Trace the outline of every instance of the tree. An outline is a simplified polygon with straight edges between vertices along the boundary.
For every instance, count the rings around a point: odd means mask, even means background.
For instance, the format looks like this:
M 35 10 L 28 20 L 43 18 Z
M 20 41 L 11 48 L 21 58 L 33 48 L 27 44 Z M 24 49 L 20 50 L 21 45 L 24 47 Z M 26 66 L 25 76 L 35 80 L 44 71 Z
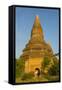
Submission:
M 50 64 L 50 61 L 48 57 L 44 57 L 44 60 L 43 60 L 41 69 L 43 73 L 47 72 L 48 65 Z
M 21 59 L 17 59 L 16 62 L 16 77 L 21 77 L 21 75 L 22 75 L 24 71 L 24 67 L 25 61 L 24 60 L 20 58 Z
M 50 75 L 58 75 L 59 73 L 59 63 L 55 57 L 53 60 L 54 63 L 51 67 L 48 72 L 49 72 Z

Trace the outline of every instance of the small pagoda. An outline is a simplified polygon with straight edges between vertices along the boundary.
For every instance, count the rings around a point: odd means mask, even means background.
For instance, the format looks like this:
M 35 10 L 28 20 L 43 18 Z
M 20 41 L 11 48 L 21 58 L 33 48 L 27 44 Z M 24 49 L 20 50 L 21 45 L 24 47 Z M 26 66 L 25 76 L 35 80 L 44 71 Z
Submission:
M 51 47 L 50 44 L 46 43 L 44 39 L 44 36 L 42 27 L 40 23 L 39 17 L 37 16 L 36 15 L 34 23 L 32 28 L 31 35 L 30 39 L 26 45 L 26 46 L 23 51 L 23 54 L 19 57 L 22 58 L 24 61 L 25 59 L 25 71 L 26 73 L 33 72 L 37 69 L 41 70 L 43 59 L 44 61 L 44 57 L 49 57 L 53 55 L 53 52 Z

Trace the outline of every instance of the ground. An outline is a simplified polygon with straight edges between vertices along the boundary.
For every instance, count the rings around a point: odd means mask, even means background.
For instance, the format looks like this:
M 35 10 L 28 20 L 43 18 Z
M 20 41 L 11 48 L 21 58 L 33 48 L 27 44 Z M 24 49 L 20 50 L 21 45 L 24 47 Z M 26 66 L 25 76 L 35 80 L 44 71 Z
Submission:
M 16 83 L 22 83 L 35 82 L 43 82 L 54 81 L 58 81 L 59 80 L 59 76 L 57 75 L 58 76 L 53 76 L 43 75 L 40 77 L 33 77 L 32 79 L 22 80 L 20 79 L 22 78 L 17 78 L 16 81 Z

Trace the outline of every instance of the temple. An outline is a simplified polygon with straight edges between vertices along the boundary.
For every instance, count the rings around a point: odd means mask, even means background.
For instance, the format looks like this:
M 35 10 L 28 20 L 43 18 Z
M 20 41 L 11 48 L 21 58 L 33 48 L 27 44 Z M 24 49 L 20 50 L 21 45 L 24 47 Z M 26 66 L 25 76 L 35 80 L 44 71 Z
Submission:
M 26 45 L 26 46 L 23 51 L 23 53 L 20 57 L 24 60 L 25 60 L 25 71 L 26 73 L 30 72 L 34 72 L 37 67 L 39 70 L 40 70 L 42 66 L 42 63 L 44 59 L 44 57 L 49 57 L 53 55 L 53 52 L 51 47 L 50 44 L 46 43 L 44 39 L 44 36 L 42 27 L 40 23 L 40 20 L 38 16 L 36 16 L 35 19 L 34 23 L 32 28 L 31 35 L 30 39 Z

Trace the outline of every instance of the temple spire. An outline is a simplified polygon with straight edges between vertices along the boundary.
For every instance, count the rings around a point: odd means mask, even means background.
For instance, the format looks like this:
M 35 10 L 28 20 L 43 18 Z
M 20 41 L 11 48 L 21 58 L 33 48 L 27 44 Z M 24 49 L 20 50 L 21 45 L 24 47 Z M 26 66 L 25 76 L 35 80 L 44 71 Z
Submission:
M 33 28 L 35 27 L 38 28 L 36 27 L 41 28 L 40 20 L 38 14 L 35 18 L 34 25 L 33 23 Z
M 36 38 L 36 40 L 40 40 L 43 41 L 44 40 L 42 27 L 41 26 L 40 20 L 38 16 L 38 14 L 35 18 L 32 30 L 31 35 L 31 36 L 33 39 Z

